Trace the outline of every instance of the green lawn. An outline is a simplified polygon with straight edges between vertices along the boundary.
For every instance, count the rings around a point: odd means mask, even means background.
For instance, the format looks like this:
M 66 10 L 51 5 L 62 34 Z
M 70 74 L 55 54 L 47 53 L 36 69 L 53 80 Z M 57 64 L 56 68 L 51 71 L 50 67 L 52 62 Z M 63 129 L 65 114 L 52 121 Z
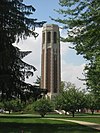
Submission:
M 100 117 L 77 117 L 73 118 L 66 118 L 69 119 L 81 121 L 91 122 L 100 124 Z
M 45 116 L 48 117 L 52 118 L 50 117 L 55 118 L 61 118 L 74 120 L 83 121 L 96 123 L 100 124 L 100 114 L 93 114 L 95 115 L 89 114 L 75 114 L 75 115 L 74 119 L 71 115 L 61 115 L 55 114 L 57 115 L 49 115 Z
M 98 131 L 85 126 L 82 126 L 74 123 L 68 122 L 56 121 L 45 119 L 39 118 L 41 117 L 23 116 L 13 116 L 5 115 L 7 116 L 3 115 L 5 116 L 0 116 L 0 133 L 22 133 L 23 130 L 24 132 L 25 133 L 91 133 L 89 132 L 94 133 L 99 133 Z

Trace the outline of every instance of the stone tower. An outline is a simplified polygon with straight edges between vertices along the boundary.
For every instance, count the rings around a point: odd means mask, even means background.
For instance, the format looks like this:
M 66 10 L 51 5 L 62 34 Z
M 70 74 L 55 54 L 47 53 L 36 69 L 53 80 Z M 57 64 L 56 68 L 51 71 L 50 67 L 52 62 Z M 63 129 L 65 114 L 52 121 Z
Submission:
M 53 24 L 47 24 L 43 26 L 42 37 L 42 47 L 41 64 L 41 88 L 47 89 L 48 90 L 48 94 L 47 95 L 51 98 L 58 94 L 59 92 L 61 78 L 60 57 L 60 38 L 59 27 L 57 25 Z

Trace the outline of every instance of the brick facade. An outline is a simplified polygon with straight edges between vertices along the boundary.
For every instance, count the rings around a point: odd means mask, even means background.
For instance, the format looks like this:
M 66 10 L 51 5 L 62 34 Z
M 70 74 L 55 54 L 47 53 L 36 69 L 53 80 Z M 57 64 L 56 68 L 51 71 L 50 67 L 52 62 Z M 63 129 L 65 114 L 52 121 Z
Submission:
M 60 83 L 61 76 L 60 65 L 60 42 L 59 27 L 57 25 L 51 24 L 52 25 L 47 24 L 43 26 L 42 37 L 42 51 L 41 60 L 42 58 L 41 65 L 41 87 L 48 90 L 48 96 L 50 96 L 50 98 L 53 96 L 58 94 L 59 93 Z

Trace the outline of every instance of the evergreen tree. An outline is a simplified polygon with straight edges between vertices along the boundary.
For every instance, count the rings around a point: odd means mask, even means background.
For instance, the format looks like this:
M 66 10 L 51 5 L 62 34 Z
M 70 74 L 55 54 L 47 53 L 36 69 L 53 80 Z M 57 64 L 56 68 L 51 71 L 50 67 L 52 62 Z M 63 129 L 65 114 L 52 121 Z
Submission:
M 57 10 L 56 11 L 64 17 L 62 19 L 58 18 L 56 19 L 52 19 L 62 24 L 64 24 L 64 29 L 68 29 L 67 30 L 68 37 L 67 35 L 66 38 L 61 37 L 61 40 L 67 42 L 71 42 L 73 43 L 73 47 L 77 52 L 77 54 L 81 54 L 89 62 L 86 66 L 85 68 L 85 72 L 87 88 L 93 91 L 96 96 L 98 96 L 99 99 L 100 97 L 100 1 L 98 0 L 59 0 L 59 4 L 61 7 L 61 9 Z
M 30 53 L 30 51 L 26 52 L 21 52 L 18 48 L 13 46 L 12 43 L 14 43 L 16 41 L 18 42 L 20 38 L 22 39 L 26 39 L 27 37 L 28 36 L 33 35 L 35 38 L 39 34 L 35 33 L 35 27 L 38 26 L 42 26 L 44 22 L 37 22 L 37 19 L 29 18 L 29 15 L 33 14 L 34 10 L 35 11 L 34 7 L 25 5 L 23 2 L 23 0 L 0 0 L 0 90 L 1 100 L 7 99 L 5 100 L 10 100 L 14 97 L 22 98 L 25 89 L 30 87 L 29 86 L 29 85 L 24 82 L 26 76 L 27 78 L 31 75 L 33 75 L 33 71 L 36 70 L 36 68 L 22 61 L 22 58 L 28 54 Z M 32 68 L 33 70 L 32 72 L 31 70 Z
M 40 86 L 41 81 L 41 77 L 37 76 L 37 78 L 35 82 L 34 82 L 36 85 Z

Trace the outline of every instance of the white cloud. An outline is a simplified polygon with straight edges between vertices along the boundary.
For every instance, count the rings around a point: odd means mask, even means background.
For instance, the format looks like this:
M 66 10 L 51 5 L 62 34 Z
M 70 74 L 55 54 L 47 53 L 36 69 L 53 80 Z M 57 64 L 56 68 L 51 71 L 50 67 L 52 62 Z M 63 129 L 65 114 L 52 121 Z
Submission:
M 23 60 L 29 64 L 30 64 L 36 67 L 37 71 L 35 73 L 34 71 L 34 76 L 29 78 L 30 79 L 26 79 L 26 82 L 32 83 L 35 82 L 36 77 L 39 76 L 40 76 L 40 72 L 41 62 L 41 46 L 42 34 L 41 36 L 42 32 L 42 28 L 36 28 L 36 32 L 40 34 L 39 35 L 36 39 L 34 37 L 30 37 L 25 40 L 20 41 L 18 44 L 13 44 L 15 45 L 20 48 L 20 49 L 24 51 L 24 50 L 27 51 L 32 51 L 32 53 L 25 57 Z
M 36 39 L 33 37 L 26 38 L 28 39 L 26 40 L 20 41 L 17 45 L 21 50 L 32 51 L 32 53 L 25 57 L 24 60 L 26 62 L 30 64 L 35 66 L 37 69 L 37 70 L 34 74 L 34 76 L 27 80 L 25 81 L 31 83 L 35 82 L 36 78 L 36 76 L 40 76 L 41 74 L 41 50 L 42 34 L 42 28 L 36 28 L 36 32 L 40 33 L 39 34 L 39 35 Z M 82 84 L 83 84 L 81 80 L 80 82 L 77 78 L 77 77 L 82 78 L 83 78 L 82 72 L 84 67 L 84 64 L 78 65 L 77 66 L 71 63 L 69 63 L 67 64 L 64 57 L 65 57 L 65 54 L 66 56 L 69 50 L 69 45 L 70 45 L 69 43 L 65 43 L 61 42 L 61 60 L 62 58 L 61 64 L 62 62 L 61 66 L 61 70 L 62 80 L 65 81 L 69 81 L 73 83 L 78 87 L 80 87 L 84 88 Z
M 84 79 L 84 77 L 82 73 L 83 73 L 83 71 L 85 64 L 77 65 L 71 64 L 67 64 L 63 59 L 62 61 L 62 71 L 61 75 L 62 77 L 62 81 L 65 81 L 73 83 L 77 86 L 75 87 L 81 88 L 79 87 L 83 88 L 86 87 L 82 84 L 85 83 L 77 78 Z

